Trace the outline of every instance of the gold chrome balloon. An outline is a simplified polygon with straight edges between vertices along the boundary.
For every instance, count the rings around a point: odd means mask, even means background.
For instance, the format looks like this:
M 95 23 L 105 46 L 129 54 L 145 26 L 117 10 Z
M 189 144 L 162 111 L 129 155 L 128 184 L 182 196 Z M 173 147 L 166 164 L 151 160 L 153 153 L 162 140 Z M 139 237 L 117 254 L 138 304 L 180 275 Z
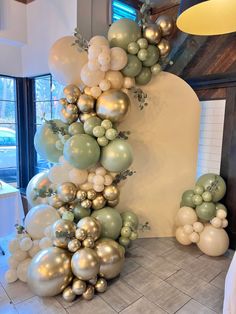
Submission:
M 94 250 L 95 250 L 100 260 L 101 266 L 100 265 L 99 275 L 107 279 L 111 279 L 114 278 L 119 275 L 122 269 L 124 261 L 124 251 L 121 247 L 116 241 L 109 239 L 99 239 L 95 244 Z
M 106 291 L 107 287 L 107 281 L 103 278 L 99 278 L 96 283 L 95 286 L 95 290 L 100 293 L 102 293 Z
M 59 103 L 63 106 L 69 105 L 68 104 L 68 103 L 66 99 L 67 98 L 61 98 L 59 101 Z
M 75 236 L 79 241 L 81 241 L 85 240 L 85 239 L 87 235 L 86 231 L 82 229 L 76 229 Z
M 92 202 L 92 208 L 95 210 L 102 209 L 106 204 L 106 199 L 102 196 L 104 195 L 98 195 Z
M 118 198 L 120 193 L 118 187 L 114 185 L 109 185 L 111 186 L 107 186 L 104 188 L 103 195 L 108 201 L 113 201 Z
M 62 292 L 71 281 L 73 277 L 71 270 L 71 257 L 70 253 L 65 250 L 59 249 L 61 248 L 50 247 L 39 252 L 32 260 L 28 269 L 28 277 L 27 281 L 30 288 L 37 296 L 54 296 Z
M 84 243 L 82 243 L 84 247 L 91 248 L 95 247 L 94 246 L 94 242 L 93 238 L 89 237 L 88 237 L 82 242 Z
M 117 206 L 119 203 L 119 198 L 116 199 L 112 201 L 108 201 L 107 204 L 108 206 L 113 207 Z
M 66 288 L 65 288 L 62 294 L 63 299 L 68 302 L 71 302 L 75 300 L 76 296 L 77 295 L 73 292 L 72 287 L 68 287 Z
M 97 194 L 95 190 L 91 190 L 87 191 L 87 198 L 90 200 L 94 200 L 96 198 Z
M 95 242 L 100 236 L 101 234 L 101 225 L 99 221 L 95 218 L 90 216 L 82 218 L 77 224 L 77 226 L 79 229 L 83 229 L 86 233 L 87 236 L 93 238 Z
M 67 248 L 69 242 L 75 235 L 75 231 L 76 227 L 75 225 L 72 221 L 68 220 L 61 219 L 57 221 L 52 225 L 52 236 L 53 244 L 58 247 L 63 248 Z
M 64 205 L 64 203 L 59 197 L 59 195 L 55 194 L 54 194 L 49 197 L 48 198 L 48 204 L 53 207 L 58 209 L 59 208 Z
M 99 258 L 97 254 L 93 249 L 88 248 L 84 248 L 79 250 L 73 255 L 71 262 L 72 271 L 74 275 L 78 278 L 82 280 L 89 280 L 97 276 L 99 269 L 100 263 Z
M 91 285 L 95 285 L 98 279 L 97 276 L 93 278 L 88 281 Z
M 97 100 L 96 107 L 96 111 L 98 116 L 102 119 L 108 119 L 112 122 L 121 122 L 124 117 L 126 114 L 130 105 L 130 100 L 127 94 L 126 95 L 123 91 L 114 89 L 111 89 L 101 94 Z
M 59 208 L 58 211 L 58 213 L 60 214 L 61 218 L 62 216 L 65 212 L 69 211 L 67 207 L 63 206 Z
M 149 24 L 144 28 L 143 33 L 143 37 L 147 39 L 150 44 L 158 44 L 160 42 L 161 38 L 161 28 L 156 24 Z
M 164 57 L 168 55 L 170 51 L 170 45 L 169 41 L 164 38 L 162 38 L 160 42 L 159 41 L 158 46 L 160 53 L 161 56 Z
M 82 295 L 86 290 L 86 282 L 76 278 L 77 279 L 74 279 L 72 286 L 72 288 L 73 292 L 77 295 Z
M 97 115 L 96 113 L 92 111 L 93 112 L 85 113 L 81 113 L 79 116 L 80 121 L 83 123 L 88 119 L 91 117 L 93 117 Z
M 95 99 L 92 96 L 84 94 L 80 96 L 77 103 L 78 106 L 80 111 L 84 113 L 88 113 L 92 111 L 93 111 L 95 103 Z
M 76 196 L 80 203 L 81 202 L 83 201 L 86 200 L 87 196 L 87 192 L 85 191 L 80 190 L 78 191 Z
M 87 199 L 81 202 L 81 206 L 86 209 L 89 209 L 92 205 L 92 201 Z
M 75 199 L 77 190 L 77 188 L 73 183 L 69 182 L 65 182 L 60 185 L 59 186 L 57 189 L 57 193 L 59 197 L 62 201 L 68 203 L 66 202 L 71 202 Z
M 158 17 L 155 23 L 161 28 L 161 32 L 163 37 L 171 35 L 174 29 L 174 21 L 172 17 L 167 15 L 162 15 Z
M 74 253 L 75 252 L 81 247 L 81 244 L 79 240 L 77 239 L 72 239 L 74 240 L 70 240 L 68 244 L 68 249 L 69 251 Z
M 60 115 L 60 118 L 62 122 L 70 124 L 78 120 L 79 115 L 77 114 L 79 113 L 71 113 L 66 110 L 66 108 L 62 108 L 59 115 Z
M 91 300 L 93 298 L 94 294 L 94 287 L 92 285 L 88 285 L 87 289 L 86 290 L 83 294 L 84 295 L 82 295 L 85 300 Z
M 80 95 L 80 91 L 78 87 L 75 85 L 72 84 L 67 86 L 63 89 L 63 91 L 66 97 L 66 100 L 70 103 L 75 103 Z

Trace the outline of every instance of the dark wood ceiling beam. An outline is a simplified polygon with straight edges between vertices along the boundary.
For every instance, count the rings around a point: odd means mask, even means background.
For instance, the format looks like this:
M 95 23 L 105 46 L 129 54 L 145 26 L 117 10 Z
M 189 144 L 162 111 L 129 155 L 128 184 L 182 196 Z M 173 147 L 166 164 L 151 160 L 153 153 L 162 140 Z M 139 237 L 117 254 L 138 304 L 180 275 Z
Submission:
M 16 1 L 24 4 L 28 4 L 34 1 L 35 0 L 14 0 Z

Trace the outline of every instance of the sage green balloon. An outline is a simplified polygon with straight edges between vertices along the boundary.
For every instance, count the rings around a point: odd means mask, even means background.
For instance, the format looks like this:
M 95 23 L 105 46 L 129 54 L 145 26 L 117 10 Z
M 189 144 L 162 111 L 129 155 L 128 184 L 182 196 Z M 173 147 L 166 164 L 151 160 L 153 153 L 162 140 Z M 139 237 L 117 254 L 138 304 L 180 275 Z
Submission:
M 126 211 L 126 212 L 121 213 L 122 220 L 123 222 L 123 226 L 125 222 L 129 222 L 131 223 L 133 228 L 136 229 L 138 228 L 139 223 L 138 216 L 134 213 L 130 211 Z
M 152 65 L 156 64 L 159 59 L 159 51 L 157 47 L 153 45 L 149 45 L 147 49 L 146 48 L 147 52 L 147 57 L 145 61 L 143 63 L 144 66 L 149 67 L 154 66 Z
M 216 203 L 216 211 L 220 209 L 221 209 L 225 211 L 227 214 L 227 208 L 225 207 L 226 206 L 220 203 Z
M 100 161 L 103 167 L 109 171 L 114 172 L 120 172 L 129 168 L 130 165 L 132 164 L 133 158 L 132 148 L 126 140 L 116 139 L 112 141 L 106 146 L 102 148 L 101 159 Z
M 91 216 L 96 218 L 101 224 L 102 228 L 101 237 L 116 239 L 119 237 L 122 226 L 122 219 L 120 214 L 116 209 L 108 207 L 104 207 L 103 209 L 97 210 L 93 212 Z
M 61 121 L 56 119 L 55 120 L 51 120 L 48 122 L 46 122 L 40 126 L 36 133 L 34 137 L 34 145 L 37 152 L 42 158 L 47 160 L 51 162 L 58 162 L 59 158 L 62 154 L 61 151 L 56 148 L 56 143 L 59 139 L 58 133 L 54 133 L 51 126 L 50 122 L 54 123 L 56 127 L 61 128 L 63 128 L 66 132 L 68 128 L 68 126 Z
M 128 46 L 128 53 L 129 53 L 133 55 L 137 54 L 140 48 L 138 44 L 135 42 L 131 42 Z
M 100 150 L 99 146 L 97 142 L 94 138 L 89 135 L 85 134 L 77 134 L 73 136 L 65 143 L 63 152 L 64 156 L 65 159 L 72 165 L 77 168 L 81 169 L 85 169 L 90 167 L 94 165 L 98 162 L 100 155 Z
M 190 207 L 195 208 L 195 206 L 192 200 L 192 198 L 194 195 L 194 191 L 192 190 L 188 190 L 183 193 L 181 202 L 180 206 L 182 207 L 187 206 L 185 207 Z
M 113 23 L 110 27 L 108 33 L 108 39 L 110 43 L 111 47 L 120 47 L 126 50 L 128 49 L 128 47 L 129 43 L 134 42 L 139 38 L 141 37 L 141 30 L 138 24 L 130 19 L 127 19 L 123 18 L 125 19 L 120 19 Z
M 87 119 L 84 123 L 84 130 L 86 134 L 93 135 L 93 130 L 96 126 L 100 126 L 102 121 L 100 118 L 96 117 L 91 117 Z
M 202 204 L 196 207 L 196 213 L 199 218 L 204 221 L 209 221 L 215 217 L 216 213 L 216 207 L 214 203 L 212 202 L 203 202 Z
M 137 76 L 140 72 L 142 69 L 142 64 L 140 60 L 134 55 L 128 54 L 128 60 L 127 65 L 123 68 L 121 72 L 122 72 L 124 76 L 133 77 Z
M 217 202 L 223 198 L 226 192 L 226 186 L 225 182 L 222 177 L 216 174 L 209 173 L 209 174 L 202 175 L 202 176 L 197 180 L 196 185 L 200 185 L 203 186 L 206 191 L 210 191 L 212 194 L 212 200 L 213 202 Z
M 88 209 L 84 208 L 79 204 L 78 204 L 73 208 L 74 218 L 75 222 L 77 222 L 81 219 L 85 217 L 90 216 L 91 212 L 91 209 Z
M 147 60 L 148 56 L 148 52 L 147 49 L 140 49 L 137 55 L 137 57 L 138 57 L 140 61 L 144 61 Z
M 143 67 L 140 73 L 135 77 L 135 81 L 137 85 L 145 85 L 150 82 L 150 81 L 152 77 L 152 75 L 151 71 L 149 67 Z
M 80 134 L 84 134 L 84 131 L 83 124 L 79 122 L 75 122 L 71 124 L 70 125 L 68 129 L 69 134 L 71 135 Z

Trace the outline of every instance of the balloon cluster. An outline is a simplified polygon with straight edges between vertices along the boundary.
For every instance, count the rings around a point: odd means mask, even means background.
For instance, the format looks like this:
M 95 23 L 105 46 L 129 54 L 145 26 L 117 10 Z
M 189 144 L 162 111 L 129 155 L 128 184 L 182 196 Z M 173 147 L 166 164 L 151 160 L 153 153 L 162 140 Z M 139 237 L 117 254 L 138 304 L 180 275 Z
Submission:
M 228 248 L 229 242 L 228 236 L 223 228 L 226 228 L 228 224 L 227 218 L 227 210 L 225 206 L 218 202 L 224 197 L 226 190 L 226 184 L 221 176 L 214 174 L 205 174 L 198 179 L 193 190 L 188 190 L 183 193 L 179 211 L 177 212 L 176 219 L 176 223 L 178 227 L 176 231 L 176 238 L 182 245 L 188 245 L 192 243 L 196 243 L 200 250 L 206 254 L 212 256 L 218 256 L 224 254 Z

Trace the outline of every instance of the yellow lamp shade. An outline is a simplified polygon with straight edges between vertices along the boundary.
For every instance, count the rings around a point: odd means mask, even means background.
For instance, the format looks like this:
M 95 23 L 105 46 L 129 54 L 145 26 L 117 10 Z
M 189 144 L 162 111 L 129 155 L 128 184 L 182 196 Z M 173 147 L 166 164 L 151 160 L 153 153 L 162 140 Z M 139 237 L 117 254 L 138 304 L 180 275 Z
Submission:
M 236 31 L 236 0 L 183 0 L 180 6 L 179 15 L 177 21 L 177 27 L 182 31 L 190 34 L 197 35 L 217 35 L 229 33 Z

